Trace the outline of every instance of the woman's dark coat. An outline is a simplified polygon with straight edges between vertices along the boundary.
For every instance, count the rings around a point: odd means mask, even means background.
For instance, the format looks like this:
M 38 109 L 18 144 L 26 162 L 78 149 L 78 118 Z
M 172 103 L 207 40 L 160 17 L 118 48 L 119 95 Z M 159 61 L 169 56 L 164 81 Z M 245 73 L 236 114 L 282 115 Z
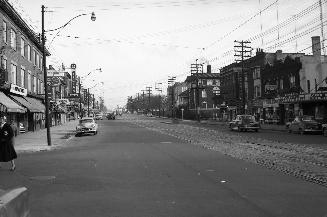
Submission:
M 16 152 L 14 148 L 14 133 L 12 127 L 7 123 L 6 122 L 0 130 L 0 162 L 7 162 L 17 158 L 17 156 Z

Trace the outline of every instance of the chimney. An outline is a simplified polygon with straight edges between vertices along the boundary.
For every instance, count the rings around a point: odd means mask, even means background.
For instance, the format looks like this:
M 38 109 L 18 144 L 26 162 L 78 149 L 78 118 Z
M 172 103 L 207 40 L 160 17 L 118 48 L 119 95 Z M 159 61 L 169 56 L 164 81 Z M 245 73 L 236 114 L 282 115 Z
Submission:
M 283 60 L 283 54 L 282 50 L 277 50 L 276 53 L 276 60 Z
M 207 67 L 207 73 L 210 74 L 211 72 L 211 65 L 208 64 Z
M 320 36 L 313 36 L 312 39 L 312 50 L 313 56 L 321 56 L 321 49 Z

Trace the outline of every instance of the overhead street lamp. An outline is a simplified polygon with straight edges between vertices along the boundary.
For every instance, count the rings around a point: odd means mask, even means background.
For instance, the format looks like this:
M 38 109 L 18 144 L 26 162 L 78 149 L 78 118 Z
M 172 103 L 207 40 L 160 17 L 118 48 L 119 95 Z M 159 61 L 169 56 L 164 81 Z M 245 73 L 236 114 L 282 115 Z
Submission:
M 45 24 L 44 20 L 45 6 L 43 5 L 41 6 L 42 20 L 42 37 L 41 35 L 42 41 L 42 46 L 43 66 L 44 78 L 45 98 L 45 123 L 47 131 L 47 142 L 48 146 L 51 146 L 51 139 L 50 128 L 49 111 L 49 107 L 48 88 L 47 74 L 46 61 L 45 42 L 45 32 L 49 32 L 59 30 L 65 27 L 72 21 L 77 18 L 86 15 L 90 15 L 88 14 L 81 14 L 76 16 L 71 19 L 66 23 L 62 26 L 59 27 L 55 29 L 49 30 L 45 30 L 44 25 Z M 91 20 L 94 21 L 96 20 L 96 17 L 94 12 L 92 12 L 91 15 Z

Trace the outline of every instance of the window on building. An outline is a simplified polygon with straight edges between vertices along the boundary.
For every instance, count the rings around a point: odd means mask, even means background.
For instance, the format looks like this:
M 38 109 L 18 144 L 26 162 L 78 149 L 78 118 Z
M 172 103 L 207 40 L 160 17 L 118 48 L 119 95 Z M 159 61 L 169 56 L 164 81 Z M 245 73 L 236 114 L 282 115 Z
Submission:
M 26 50 L 25 45 L 26 43 L 24 38 L 22 36 L 21 41 L 21 56 L 26 57 Z
M 255 86 L 255 90 L 254 91 L 255 97 L 260 97 L 261 95 L 261 90 L 260 86 Z
M 17 65 L 14 63 L 12 63 L 11 66 L 11 83 L 16 85 L 17 83 Z
M 36 67 L 37 61 L 37 54 L 35 50 L 33 50 L 33 58 L 32 56 L 33 60 L 33 63 Z
M 206 86 L 207 84 L 207 80 L 205 79 L 202 80 L 202 85 Z
M 29 45 L 27 45 L 27 52 L 28 60 L 31 61 L 32 61 L 32 53 L 31 46 Z
M 37 80 L 36 76 L 34 76 L 33 81 L 33 92 L 36 93 L 37 93 Z
M 21 67 L 21 80 L 20 78 L 21 83 L 20 86 L 25 88 L 25 68 L 23 67 Z
M 41 80 L 39 79 L 37 79 L 38 83 L 38 94 L 41 94 Z
M 3 23 L 3 41 L 6 42 L 8 41 L 7 36 L 7 24 L 4 20 Z
M 31 80 L 32 74 L 31 76 L 31 71 L 28 71 L 28 76 L 27 80 L 28 84 L 27 82 L 27 87 L 28 91 L 32 91 L 31 86 L 32 78 Z
M 293 75 L 291 75 L 290 80 L 290 87 L 295 87 L 295 76 Z
M 39 69 L 40 67 L 40 57 L 38 53 L 36 53 L 36 65 Z
M 6 70 L 7 70 L 7 58 L 4 56 L 2 56 L 1 59 L 1 67 Z
M 44 92 L 44 84 L 41 80 L 41 84 L 40 87 L 41 85 L 41 89 L 40 93 L 43 94 Z
M 202 90 L 202 98 L 207 98 L 207 94 L 205 90 Z
M 256 79 L 260 79 L 260 69 L 261 68 L 258 67 L 254 68 L 253 74 L 253 78 Z
M 40 57 L 40 68 L 42 72 L 43 69 L 43 57 Z
M 307 88 L 309 94 L 311 92 L 310 81 L 311 80 L 307 80 Z
M 16 32 L 12 29 L 11 28 L 10 35 L 10 40 L 11 38 L 10 44 L 12 48 L 12 49 L 17 50 L 17 36 Z
M 280 79 L 280 89 L 283 90 L 283 79 Z

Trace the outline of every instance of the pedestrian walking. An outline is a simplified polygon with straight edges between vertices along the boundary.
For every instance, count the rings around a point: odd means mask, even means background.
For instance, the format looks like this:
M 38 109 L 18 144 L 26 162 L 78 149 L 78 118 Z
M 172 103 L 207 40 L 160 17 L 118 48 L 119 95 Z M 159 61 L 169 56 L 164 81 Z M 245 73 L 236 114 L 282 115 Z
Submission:
M 14 171 L 16 167 L 15 164 L 14 159 L 18 158 L 17 157 L 16 150 L 15 152 L 14 145 L 14 133 L 12 128 L 10 124 L 7 123 L 7 119 L 5 115 L 0 115 L 0 162 L 7 162 L 11 161 L 11 171 Z

